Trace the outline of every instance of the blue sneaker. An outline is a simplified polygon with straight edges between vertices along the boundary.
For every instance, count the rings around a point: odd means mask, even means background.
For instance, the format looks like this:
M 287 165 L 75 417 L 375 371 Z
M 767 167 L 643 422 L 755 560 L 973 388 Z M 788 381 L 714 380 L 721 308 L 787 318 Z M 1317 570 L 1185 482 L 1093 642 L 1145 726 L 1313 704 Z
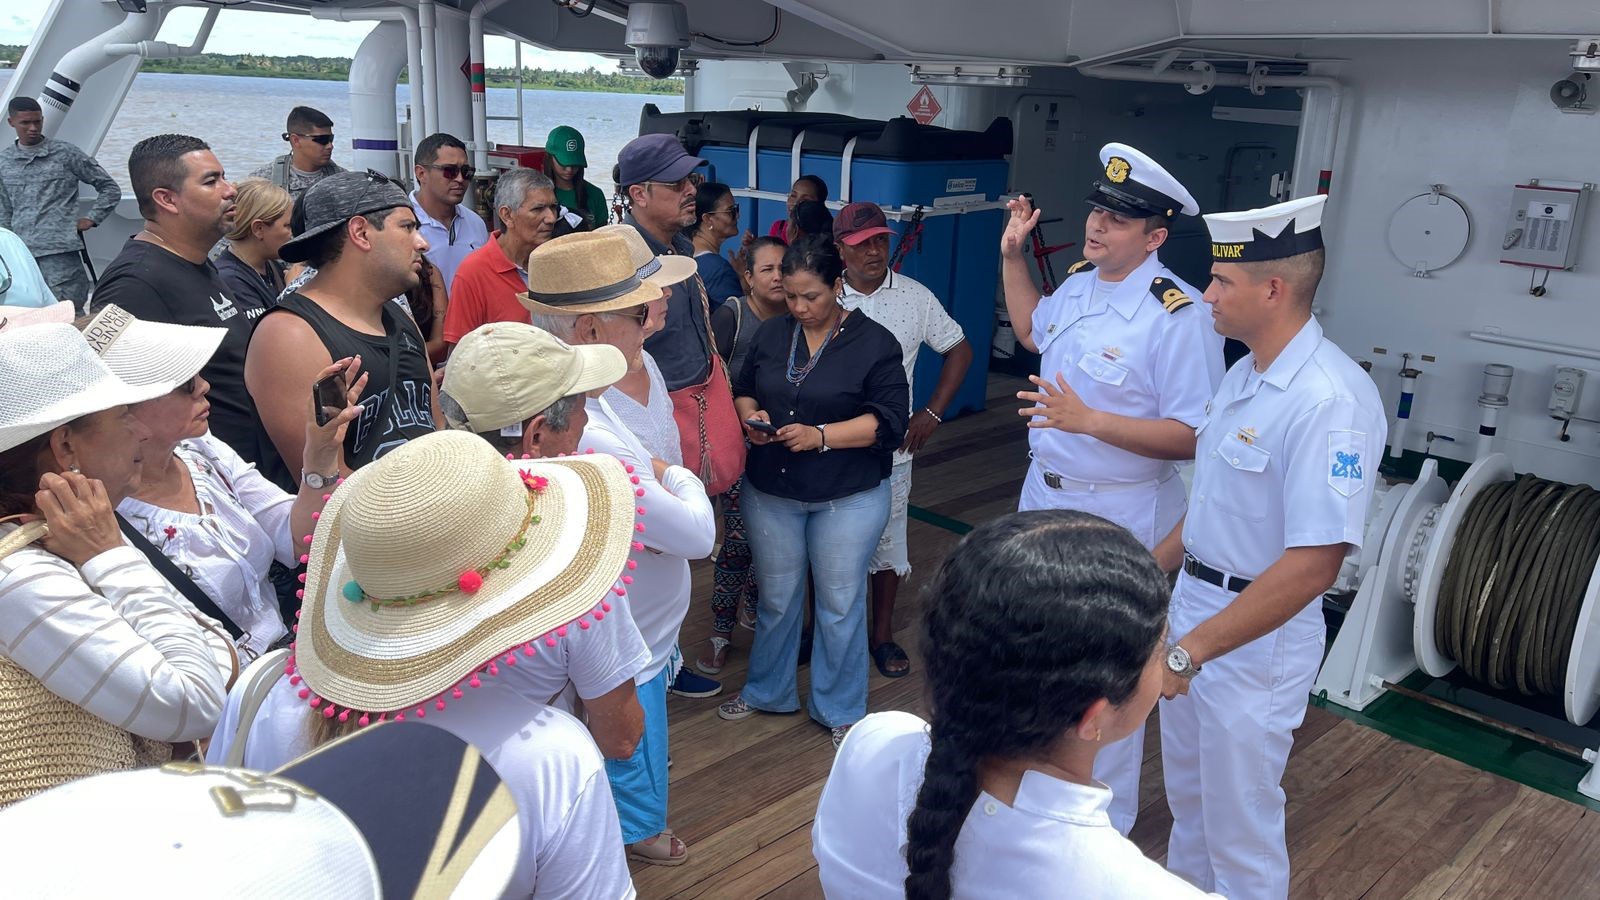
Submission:
M 723 689 L 720 682 L 697 674 L 685 665 L 679 671 L 674 681 L 669 688 L 669 693 L 688 698 L 706 698 L 718 695 Z

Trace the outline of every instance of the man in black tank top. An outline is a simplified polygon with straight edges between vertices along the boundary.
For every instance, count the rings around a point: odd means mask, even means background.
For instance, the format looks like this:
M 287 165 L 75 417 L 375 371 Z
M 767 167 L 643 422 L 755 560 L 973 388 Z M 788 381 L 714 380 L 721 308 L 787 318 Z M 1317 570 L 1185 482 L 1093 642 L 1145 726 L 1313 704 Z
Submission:
M 431 372 L 422 335 L 407 313 L 391 300 L 418 286 L 422 254 L 428 247 L 403 188 L 376 172 L 330 175 L 303 195 L 304 229 L 279 250 L 284 261 L 310 263 L 318 274 L 298 292 L 290 293 L 260 320 L 252 335 L 245 363 L 245 382 L 260 414 L 259 456 L 262 472 L 287 489 L 294 490 L 304 474 L 328 479 L 354 470 L 408 441 L 435 430 Z M 301 458 L 307 424 L 312 415 L 311 392 L 318 373 L 334 361 L 359 355 L 362 372 L 368 379 L 360 401 L 364 412 L 347 430 L 340 473 L 302 473 Z

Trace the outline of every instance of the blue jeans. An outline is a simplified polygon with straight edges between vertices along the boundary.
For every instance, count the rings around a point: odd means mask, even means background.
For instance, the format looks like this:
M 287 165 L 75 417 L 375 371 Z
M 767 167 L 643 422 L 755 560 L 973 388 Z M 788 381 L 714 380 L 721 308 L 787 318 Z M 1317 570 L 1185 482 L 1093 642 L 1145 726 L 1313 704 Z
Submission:
M 751 707 L 772 712 L 798 711 L 797 667 L 808 567 L 813 577 L 815 591 L 814 646 L 811 662 L 810 717 L 828 727 L 853 724 L 866 715 L 868 670 L 865 625 L 868 564 L 889 517 L 890 485 L 887 478 L 874 488 L 831 501 L 806 503 L 767 494 L 746 483 L 741 500 L 759 586 L 758 620 L 743 698 Z

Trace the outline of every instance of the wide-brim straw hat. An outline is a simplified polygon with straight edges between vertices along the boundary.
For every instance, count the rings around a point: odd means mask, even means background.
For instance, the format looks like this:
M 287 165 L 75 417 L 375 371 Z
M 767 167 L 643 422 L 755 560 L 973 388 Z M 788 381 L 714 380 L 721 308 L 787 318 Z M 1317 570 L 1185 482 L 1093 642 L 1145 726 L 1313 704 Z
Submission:
M 190 380 L 210 361 L 228 331 L 219 327 L 190 326 L 141 320 L 114 304 L 107 304 L 84 329 L 83 337 L 111 371 L 124 381 L 137 386 L 160 386 L 170 391 Z
M 77 330 L 69 324 L 52 323 L 7 330 L 0 334 L 0 390 L 0 451 L 9 450 L 76 419 L 122 405 L 141 402 L 171 391 L 171 385 L 131 385 L 116 376 L 95 353 Z
M 12 329 L 39 324 L 62 323 L 71 323 L 76 315 L 74 304 L 67 301 L 60 301 L 53 304 L 41 307 L 0 306 L 0 332 Z
M 633 263 L 640 278 L 665 290 L 698 274 L 698 265 L 692 257 L 673 254 L 655 255 L 640 232 L 632 225 L 617 223 L 596 228 L 595 233 L 612 233 L 622 236 L 628 243 L 630 259 Z
M 289 671 L 303 698 L 327 717 L 427 714 L 479 681 L 479 669 L 497 675 L 499 666 L 555 645 L 572 628 L 602 627 L 612 594 L 623 595 L 623 570 L 634 539 L 636 504 L 634 477 L 617 458 L 599 454 L 512 463 L 479 437 L 462 431 L 441 431 L 413 440 L 356 472 L 333 493 L 320 518 L 310 552 L 302 612 Z
M 516 294 L 519 302 L 531 312 L 554 315 L 575 316 L 589 313 L 610 312 L 636 307 L 661 298 L 663 291 L 660 286 L 640 279 L 636 266 L 632 263 L 626 240 L 619 235 L 585 231 L 548 240 L 531 253 L 528 265 L 528 292 Z

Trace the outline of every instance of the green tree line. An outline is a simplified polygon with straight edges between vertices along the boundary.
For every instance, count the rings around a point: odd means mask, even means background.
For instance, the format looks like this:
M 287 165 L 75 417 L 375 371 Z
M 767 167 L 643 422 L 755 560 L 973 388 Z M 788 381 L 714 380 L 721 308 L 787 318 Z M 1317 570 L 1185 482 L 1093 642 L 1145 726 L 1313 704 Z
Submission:
M 294 56 L 200 54 L 192 57 L 145 60 L 140 71 L 168 73 L 266 77 L 334 81 L 348 81 L 350 60 L 341 58 Z M 612 72 L 602 72 L 592 66 L 581 72 L 523 67 L 524 87 L 531 89 L 679 95 L 683 93 L 683 82 L 676 78 L 660 80 Z M 492 87 L 515 87 L 516 69 L 509 67 L 493 67 L 485 69 L 486 83 Z M 0 60 L 19 61 L 25 47 L 18 45 L 0 45 Z M 407 81 L 406 73 L 401 74 L 401 84 Z

